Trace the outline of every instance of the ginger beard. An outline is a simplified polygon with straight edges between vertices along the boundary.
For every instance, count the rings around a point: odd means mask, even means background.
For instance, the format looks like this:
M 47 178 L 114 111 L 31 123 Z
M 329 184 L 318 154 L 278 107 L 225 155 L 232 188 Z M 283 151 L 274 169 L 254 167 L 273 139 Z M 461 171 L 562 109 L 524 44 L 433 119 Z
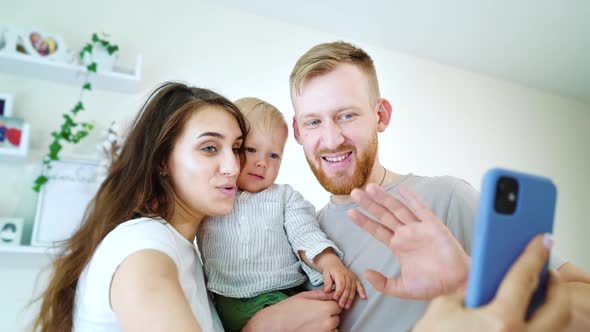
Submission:
M 349 195 L 353 189 L 363 187 L 367 182 L 371 173 L 376 157 L 378 145 L 377 138 L 377 133 L 375 132 L 368 147 L 360 156 L 355 146 L 344 144 L 336 150 L 320 150 L 314 155 L 318 166 L 315 165 L 306 154 L 307 162 L 315 176 L 325 190 L 335 195 Z M 326 174 L 322 168 L 322 160 L 321 156 L 325 154 L 342 152 L 343 151 L 351 151 L 355 159 L 355 168 L 352 177 L 347 176 L 346 171 L 340 171 L 331 177 Z

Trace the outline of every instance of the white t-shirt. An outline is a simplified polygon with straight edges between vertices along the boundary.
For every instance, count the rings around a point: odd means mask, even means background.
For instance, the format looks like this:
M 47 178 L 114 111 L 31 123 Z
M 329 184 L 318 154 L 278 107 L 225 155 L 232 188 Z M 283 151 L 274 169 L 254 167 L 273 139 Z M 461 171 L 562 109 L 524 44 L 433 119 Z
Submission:
M 180 284 L 195 316 L 203 331 L 224 331 L 208 295 L 205 284 L 202 266 L 197 247 L 179 234 L 174 228 L 163 219 L 139 218 L 122 223 L 107 235 L 96 249 L 89 263 L 83 271 L 78 281 L 74 306 L 73 331 L 83 332 L 88 331 L 121 331 L 121 326 L 111 307 L 109 297 L 111 280 L 120 263 L 127 257 L 135 252 L 145 249 L 153 249 L 163 252 L 171 258 L 177 266 Z

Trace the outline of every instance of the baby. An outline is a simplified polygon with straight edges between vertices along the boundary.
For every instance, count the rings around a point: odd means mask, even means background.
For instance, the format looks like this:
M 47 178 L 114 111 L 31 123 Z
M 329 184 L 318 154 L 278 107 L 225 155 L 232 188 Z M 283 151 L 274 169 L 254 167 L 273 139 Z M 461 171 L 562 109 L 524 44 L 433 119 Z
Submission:
M 207 280 L 207 288 L 214 294 L 217 310 L 226 331 L 239 331 L 256 312 L 297 293 L 308 278 L 314 287 L 324 282 L 324 290 L 328 292 L 335 288 L 334 297 L 342 308 L 349 308 L 357 291 L 362 299 L 366 298 L 364 289 L 356 275 L 345 267 L 341 260 L 343 254 L 321 230 L 315 216 L 315 207 L 290 186 L 273 183 L 278 174 L 288 134 L 288 127 L 281 113 L 272 105 L 256 98 L 244 98 L 235 102 L 251 125 L 244 145 L 245 149 L 242 159 L 242 167 L 237 182 L 239 188 L 234 208 L 230 214 L 206 219 L 200 226 L 197 240 L 202 254 Z

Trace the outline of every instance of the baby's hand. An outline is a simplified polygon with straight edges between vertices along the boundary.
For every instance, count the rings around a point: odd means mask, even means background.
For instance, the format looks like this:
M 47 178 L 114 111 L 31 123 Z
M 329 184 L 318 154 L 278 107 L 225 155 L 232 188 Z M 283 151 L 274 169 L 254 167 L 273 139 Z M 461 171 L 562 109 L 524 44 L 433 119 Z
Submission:
M 344 309 L 349 309 L 355 297 L 357 292 L 362 299 L 366 299 L 366 293 L 360 281 L 354 273 L 344 266 L 344 265 L 340 260 L 336 260 L 331 264 L 326 266 L 323 270 L 324 292 L 331 292 L 333 288 L 333 284 L 335 284 L 334 300 L 337 300 L 340 307 Z

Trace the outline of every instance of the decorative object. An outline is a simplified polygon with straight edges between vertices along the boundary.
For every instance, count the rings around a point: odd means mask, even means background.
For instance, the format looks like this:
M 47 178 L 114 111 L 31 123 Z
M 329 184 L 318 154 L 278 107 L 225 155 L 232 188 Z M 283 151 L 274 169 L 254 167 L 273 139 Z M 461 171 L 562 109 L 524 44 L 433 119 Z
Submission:
M 92 37 L 92 43 L 87 43 L 80 53 L 80 57 L 86 67 L 92 63 L 96 63 L 98 72 L 106 72 L 113 71 L 114 65 L 118 55 L 118 46 L 112 44 L 105 39 L 100 38 L 95 32 Z M 104 35 L 103 38 L 109 37 L 108 35 Z
M 22 218 L 0 218 L 0 245 L 5 245 L 16 246 L 20 245 L 23 226 L 24 223 Z
M 85 109 L 82 99 L 85 92 L 92 90 L 92 86 L 90 82 L 90 75 L 96 73 L 98 65 L 96 62 L 92 62 L 86 66 L 86 78 L 80 92 L 79 100 L 71 110 L 67 113 L 63 114 L 64 121 L 59 130 L 51 133 L 53 140 L 49 147 L 49 152 L 43 160 L 43 171 L 50 169 L 53 161 L 59 160 L 59 153 L 63 147 L 62 143 L 76 144 L 82 139 L 88 135 L 89 131 L 95 128 L 93 124 L 86 122 L 79 123 L 75 121 L 77 114 Z M 118 52 L 118 46 L 111 44 L 107 41 L 98 37 L 96 33 L 92 35 L 92 43 L 97 43 L 113 52 Z M 39 192 L 41 188 L 48 180 L 46 176 L 42 174 L 35 179 L 33 186 L 34 191 Z M 82 59 L 88 55 L 92 55 L 94 48 L 91 43 L 87 43 L 79 54 Z
M 0 94 L 0 116 L 4 116 L 7 117 L 12 115 L 13 101 L 13 96 L 9 94 Z
M 98 169 L 98 163 L 94 161 L 66 160 L 53 161 L 51 169 L 45 169 L 44 175 L 49 181 L 44 185 L 38 198 L 36 214 L 31 241 L 31 245 L 42 246 L 53 246 L 69 238 L 78 228 L 82 221 L 86 209 L 96 192 L 98 187 L 97 175 Z
M 24 31 L 19 34 L 17 42 L 17 50 L 26 54 L 36 57 L 60 61 L 65 61 L 66 50 L 66 46 L 61 36 L 46 33 L 36 29 L 34 30 Z
M 111 165 L 114 160 L 120 153 L 122 145 L 121 138 L 119 134 L 119 126 L 117 122 L 113 121 L 109 127 L 104 131 L 104 139 L 102 143 L 97 144 L 97 148 L 99 156 L 99 167 L 97 177 L 97 181 L 100 185 L 103 182 L 107 175 Z
M 21 119 L 17 118 L 0 116 L 0 156 L 17 156 L 24 157 L 27 155 L 29 138 L 29 126 Z
M 0 27 L 0 53 L 15 53 L 17 48 L 17 44 L 18 34 L 16 30 L 12 28 L 8 27 Z

